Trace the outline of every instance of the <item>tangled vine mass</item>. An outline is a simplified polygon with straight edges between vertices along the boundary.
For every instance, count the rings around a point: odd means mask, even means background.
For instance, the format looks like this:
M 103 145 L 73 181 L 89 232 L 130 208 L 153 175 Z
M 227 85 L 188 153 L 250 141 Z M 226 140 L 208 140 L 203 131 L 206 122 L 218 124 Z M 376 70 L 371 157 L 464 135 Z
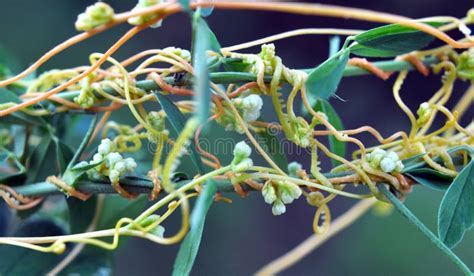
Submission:
M 446 107 L 453 93 L 455 82 L 474 82 L 474 40 L 467 25 L 474 22 L 473 9 L 463 19 L 441 16 L 414 20 L 401 16 L 353 8 L 296 3 L 222 2 L 205 2 L 141 0 L 131 11 L 120 13 L 104 2 L 95 3 L 78 16 L 75 27 L 80 33 L 53 48 L 17 76 L 2 66 L 0 78 L 0 194 L 8 206 L 21 212 L 38 209 L 50 195 L 64 193 L 67 197 L 80 199 L 73 204 L 85 204 L 94 200 L 88 227 L 80 233 L 46 237 L 1 237 L 0 243 L 48 253 L 78 255 L 80 250 L 67 250 L 66 244 L 74 243 L 92 245 L 110 250 L 117 247 L 122 236 L 140 237 L 161 244 L 182 243 L 178 259 L 190 249 L 189 244 L 200 244 L 192 237 L 201 232 L 207 210 L 212 202 L 231 202 L 224 194 L 232 191 L 244 198 L 252 191 L 259 192 L 274 216 L 283 215 L 293 202 L 305 198 L 310 208 L 314 208 L 313 229 L 316 236 L 329 237 L 347 222 L 355 219 L 372 206 L 389 203 L 407 213 L 401 202 L 417 184 L 447 191 L 440 205 L 437 236 L 427 229 L 423 230 L 468 275 L 470 270 L 450 249 L 460 242 L 463 235 L 473 224 L 474 124 L 462 125 L 458 122 L 463 115 L 468 116 L 474 96 L 474 86 L 470 86 L 453 108 Z M 222 47 L 204 19 L 215 9 L 266 10 L 309 15 L 339 17 L 385 24 L 369 31 L 345 29 L 299 29 L 228 47 Z M 330 102 L 342 77 L 372 74 L 392 84 L 393 99 L 409 120 L 410 131 L 401 130 L 385 138 L 374 128 L 366 125 L 346 130 Z M 188 12 L 193 27 L 192 50 L 173 47 L 145 50 L 124 60 L 115 59 L 113 54 L 143 29 L 160 27 L 163 20 L 179 12 Z M 300 35 L 336 35 L 331 41 L 332 53 L 326 61 L 312 69 L 297 70 L 287 67 L 272 42 Z M 89 58 L 90 65 L 45 71 L 37 76 L 33 73 L 44 63 L 68 48 L 119 24 L 128 24 L 133 26 L 104 53 L 92 53 Z M 110 229 L 97 229 L 97 215 L 107 202 L 109 193 L 116 193 L 132 202 L 143 198 L 145 192 L 152 204 L 132 217 L 121 216 Z M 403 102 L 403 83 L 409 74 L 436 75 L 442 80 L 439 89 L 414 111 Z M 208 133 L 211 127 L 245 136 L 246 140 L 235 142 L 231 163 L 223 162 L 219 154 L 203 148 L 200 142 L 201 133 Z M 64 143 L 59 130 L 69 119 L 89 125 L 82 133 L 82 143 L 73 145 Z M 310 152 L 311 164 L 287 163 L 285 153 L 279 148 L 280 138 Z M 333 223 L 328 205 L 337 196 L 353 198 L 360 202 Z M 165 223 L 177 210 L 181 211 L 181 229 L 170 236 L 165 231 Z M 290 265 L 291 261 L 281 259 L 261 270 L 261 274 L 272 274 Z M 364 132 L 372 136 L 379 142 L 371 146 L 356 137 Z M 333 168 L 326 172 L 321 169 L 320 160 L 323 156 L 332 160 Z M 180 160 L 189 159 L 194 169 L 181 174 Z M 133 120 L 115 120 L 113 113 L 132 114 Z M 262 115 L 264 106 L 272 111 L 274 120 L 265 120 Z M 348 142 L 358 147 L 348 159 L 345 152 Z M 247 53 L 245 49 L 261 45 L 260 53 Z M 144 155 L 152 155 L 147 164 L 136 160 Z M 454 39 L 447 33 L 460 32 L 463 38 Z M 70 263 L 64 258 L 56 273 Z M 441 120 L 445 123 L 438 129 L 432 122 Z M 190 198 L 198 198 L 191 213 Z M 190 269 L 183 263 L 183 274 L 189 273 Z M 435 39 L 443 45 L 430 47 Z M 49 167 L 42 166 L 44 158 L 48 158 Z M 358 188 L 348 191 L 344 189 L 351 185 Z M 339 46 L 339 35 L 346 39 Z M 275 129 L 281 132 L 279 136 L 270 132 Z M 365 59 L 378 58 L 375 62 Z

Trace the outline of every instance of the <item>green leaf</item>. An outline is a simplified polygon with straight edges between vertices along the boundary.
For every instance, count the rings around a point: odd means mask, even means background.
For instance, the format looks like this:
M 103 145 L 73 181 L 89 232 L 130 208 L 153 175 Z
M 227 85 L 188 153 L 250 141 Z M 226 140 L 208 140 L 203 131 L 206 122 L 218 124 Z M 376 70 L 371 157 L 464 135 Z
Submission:
M 322 99 L 318 99 L 314 107 L 315 111 L 320 111 L 326 114 L 330 123 L 338 130 L 343 130 L 344 128 L 343 124 L 339 116 L 335 110 L 332 106 L 328 101 Z M 346 143 L 338 140 L 335 136 L 332 135 L 328 136 L 330 150 L 334 153 L 344 158 L 346 151 Z M 331 161 L 334 167 L 341 163 L 331 158 Z
M 24 248 L 6 245 L 2 245 L 0 248 L 0 275 L 32 275 L 33 272 L 36 275 L 44 275 L 57 265 L 63 257 L 55 254 L 39 252 Z M 18 237 L 36 237 L 61 235 L 65 234 L 64 230 L 54 223 L 54 222 L 46 220 L 34 220 L 24 224 L 13 236 Z
M 161 106 L 167 115 L 168 120 L 175 132 L 178 134 L 183 130 L 186 120 L 184 116 L 175 104 L 165 96 L 160 93 L 155 91 L 154 94 L 157 98 Z M 194 143 L 191 143 L 190 148 L 191 153 L 190 157 L 200 174 L 201 173 L 205 173 L 204 167 L 201 159 L 195 147 Z
M 429 45 L 435 38 L 428 34 L 409 27 L 402 26 L 397 24 L 391 24 L 366 31 L 354 37 L 354 38 L 357 43 L 350 47 L 351 53 L 361 56 L 370 57 L 393 57 L 413 51 L 421 49 Z M 440 22 L 424 22 L 434 27 L 438 27 L 444 24 Z
M 28 115 L 22 112 L 18 111 L 11 114 L 7 116 L 0 117 L 0 123 L 7 124 L 35 125 L 36 126 L 43 125 L 45 122 L 41 118 Z M 4 88 L 0 88 L 0 104 L 13 103 L 22 103 L 21 99 L 14 93 Z
M 203 18 L 202 20 L 199 13 L 195 13 L 193 19 L 193 43 L 192 47 L 194 75 L 194 81 L 195 101 L 198 107 L 195 112 L 200 123 L 202 124 L 207 121 L 209 114 L 211 99 L 210 83 L 209 74 L 207 52 L 208 50 L 212 50 L 216 52 L 220 52 L 220 45 L 217 40 L 217 39 Z
M 208 32 L 207 32 L 204 20 L 199 16 L 195 16 L 193 24 L 193 28 L 194 32 L 193 37 L 193 49 L 194 87 L 195 96 L 194 96 L 197 107 L 195 112 L 200 123 L 203 124 L 207 121 L 209 114 L 211 99 L 210 83 L 207 62 L 207 56 L 206 52 L 210 46 L 210 37 Z
M 343 49 L 335 55 L 327 60 L 312 71 L 309 74 L 305 85 L 307 90 L 308 94 L 327 100 L 334 95 L 341 80 L 343 75 L 343 73 L 348 61 L 350 53 L 349 49 Z
M 269 154 L 272 159 L 278 166 L 280 168 L 284 171 L 286 171 L 288 166 L 288 162 L 287 157 L 284 151 L 281 146 L 281 143 L 276 134 L 277 133 L 272 133 L 272 129 L 266 129 L 260 132 L 256 132 L 256 139 L 264 151 Z
M 402 173 L 406 173 L 411 171 L 413 169 L 421 167 L 425 165 L 425 163 L 422 159 L 423 156 L 427 154 L 426 153 L 422 153 L 402 160 L 402 162 L 404 166 L 402 172 Z
M 27 138 L 28 136 L 26 127 L 16 125 L 11 127 L 14 139 L 14 153 L 17 158 L 22 159 L 24 154 L 25 154 L 27 145 Z
M 336 54 L 340 49 L 340 37 L 338 36 L 334 36 L 330 38 L 329 43 L 329 57 L 331 57 Z
M 91 138 L 97 122 L 97 116 L 94 116 L 86 133 L 78 148 L 75 153 L 73 157 L 71 157 L 66 169 L 63 175 L 63 180 L 70 185 L 74 186 L 77 180 L 81 178 L 88 170 L 94 168 L 102 163 L 102 162 L 93 163 L 88 165 L 80 166 L 74 166 L 79 159 L 82 154 L 87 146 Z
M 205 220 L 206 215 L 213 201 L 217 189 L 217 185 L 213 180 L 208 180 L 197 200 L 190 219 L 190 230 L 181 244 L 174 266 L 173 273 L 174 276 L 189 275 L 195 260 L 201 241 Z
M 3 148 L 0 148 L 0 167 L 10 167 L 13 163 L 16 167 L 14 172 L 0 172 L 0 183 L 12 186 L 16 186 L 20 185 L 24 183 L 27 177 L 25 168 L 14 154 Z
M 92 119 L 90 123 L 89 127 L 84 137 L 74 155 L 70 161 L 67 167 L 69 169 L 73 167 L 79 160 L 79 159 L 83 153 L 89 143 L 97 123 L 98 116 L 96 114 Z
M 427 227 L 394 195 L 383 185 L 379 185 L 379 188 L 382 194 L 394 205 L 397 210 L 415 226 L 435 245 L 466 275 L 472 275 L 472 272 L 470 270 L 454 252 L 448 247 L 434 234 Z
M 57 139 L 53 139 L 55 145 L 56 155 L 56 160 L 58 168 L 60 173 L 64 173 L 66 170 L 68 164 L 73 157 L 74 156 L 74 152 L 70 147 L 59 140 Z
M 96 211 L 97 203 L 97 196 L 91 196 L 87 201 L 83 201 L 73 197 L 70 197 L 66 199 L 69 211 L 69 217 L 70 233 L 73 234 L 81 233 L 86 231 L 90 225 L 94 217 Z
M 39 144 L 34 149 L 29 158 L 28 177 L 28 182 L 33 182 L 44 181 L 48 176 L 57 174 L 58 170 L 55 165 L 56 165 L 56 151 L 55 144 L 49 136 L 44 136 L 41 140 Z
M 438 231 L 440 239 L 448 246 L 452 248 L 460 242 L 465 232 L 474 226 L 474 166 L 473 155 L 471 152 L 471 160 L 461 171 L 449 187 L 441 202 L 440 208 L 438 214 Z
M 430 188 L 443 191 L 447 189 L 450 185 L 452 181 L 451 177 L 444 175 L 441 176 L 438 171 L 433 170 L 428 168 L 413 169 L 410 173 L 405 173 L 405 175 L 409 176 L 415 180 L 418 183 L 424 186 L 430 187 Z

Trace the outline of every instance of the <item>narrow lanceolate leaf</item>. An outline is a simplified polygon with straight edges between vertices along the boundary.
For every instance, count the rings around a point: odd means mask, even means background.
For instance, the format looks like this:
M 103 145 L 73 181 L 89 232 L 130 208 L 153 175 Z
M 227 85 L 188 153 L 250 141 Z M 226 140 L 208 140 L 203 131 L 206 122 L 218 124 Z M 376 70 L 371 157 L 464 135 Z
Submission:
M 350 53 L 349 49 L 344 49 L 337 54 L 327 60 L 309 73 L 306 83 L 306 88 L 309 95 L 315 96 L 319 98 L 327 100 L 334 95 L 341 80 L 342 79 L 343 73 L 348 61 Z
M 208 58 L 207 51 L 211 50 L 215 52 L 220 52 L 220 45 L 217 40 L 217 39 L 205 21 L 205 20 L 200 17 L 200 13 L 195 13 L 193 19 L 193 43 L 192 48 L 194 75 L 194 88 L 196 107 L 197 107 L 195 111 L 201 125 L 207 121 L 209 114 L 211 100 L 210 81 L 208 65 Z
M 209 180 L 205 185 L 197 200 L 190 219 L 190 230 L 181 244 L 174 266 L 173 272 L 173 276 L 180 276 L 189 275 L 193 266 L 196 257 L 198 252 L 201 241 L 206 215 L 213 201 L 217 188 L 215 181 Z
M 369 30 L 358 35 L 354 38 L 357 43 L 350 47 L 351 53 L 361 56 L 370 57 L 393 57 L 413 51 L 421 49 L 429 45 L 434 39 L 434 37 L 428 34 L 409 27 L 402 26 L 397 24 L 392 24 Z M 439 22 L 428 22 L 428 24 L 434 27 L 438 27 L 444 24 Z
M 474 151 L 471 147 L 470 152 L 471 160 L 461 171 L 450 186 L 442 199 L 438 215 L 438 230 L 440 239 L 448 246 L 453 247 L 461 241 L 464 233 L 474 225 L 474 162 L 472 158 L 474 157 Z
M 175 104 L 165 96 L 158 92 L 154 92 L 154 93 L 167 116 L 168 120 L 176 134 L 179 134 L 183 130 L 186 120 L 184 116 Z M 194 142 L 189 146 L 191 152 L 190 157 L 200 174 L 201 173 L 205 173 L 204 166 L 200 157 L 197 151 Z
M 415 226 L 435 245 L 466 275 L 472 275 L 472 272 L 470 270 L 456 254 L 448 247 L 434 234 L 430 231 L 428 227 L 421 222 L 397 197 L 393 194 L 383 185 L 379 185 L 379 188 L 382 194 L 394 205 L 397 210 Z
M 453 180 L 453 178 L 438 171 L 428 168 L 422 167 L 424 168 L 416 168 L 409 171 L 404 174 L 409 176 L 415 180 L 418 184 L 432 188 L 432 189 L 444 191 L 448 189 Z
M 201 125 L 207 121 L 211 100 L 209 74 L 207 64 L 207 56 L 206 52 L 210 46 L 210 37 L 207 31 L 204 20 L 199 16 L 195 16 L 193 23 L 194 34 L 193 35 L 194 40 L 193 43 L 193 57 L 194 79 L 194 88 L 196 107 L 195 112 Z
M 339 116 L 335 110 L 332 106 L 328 101 L 322 99 L 318 99 L 314 107 L 315 111 L 320 111 L 326 114 L 329 122 L 338 130 L 343 130 L 344 128 L 343 124 Z M 329 144 L 331 151 L 339 156 L 344 157 L 346 150 L 346 143 L 338 140 L 332 135 L 328 136 Z M 333 166 L 336 166 L 340 164 L 337 160 L 331 159 Z
M 72 168 L 79 160 L 80 157 L 83 153 L 89 143 L 95 128 L 97 121 L 98 116 L 96 114 L 92 119 L 90 123 L 89 127 L 82 141 L 68 165 L 67 168 L 68 169 Z

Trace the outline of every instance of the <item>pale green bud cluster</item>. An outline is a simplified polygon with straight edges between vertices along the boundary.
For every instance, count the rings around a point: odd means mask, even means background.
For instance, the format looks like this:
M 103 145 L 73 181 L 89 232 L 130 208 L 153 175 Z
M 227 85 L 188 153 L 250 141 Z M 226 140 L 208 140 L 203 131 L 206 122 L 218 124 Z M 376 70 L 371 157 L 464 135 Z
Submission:
M 286 208 L 285 204 L 289 204 L 300 197 L 303 191 L 295 184 L 291 182 L 285 181 L 269 181 L 262 187 L 262 195 L 265 202 L 272 205 L 272 211 L 273 215 L 280 215 L 286 212 Z
M 150 111 L 146 117 L 146 120 L 149 125 L 158 132 L 161 133 L 165 132 L 166 134 L 168 133 L 166 129 L 165 128 L 165 117 L 159 114 L 161 113 L 154 111 L 151 112 Z M 148 130 L 146 134 L 148 140 L 153 143 L 158 143 L 158 142 L 160 138 L 154 133 L 149 131 Z
M 191 54 L 188 50 L 175 47 L 166 47 L 168 48 L 164 48 L 163 51 L 172 53 L 180 57 L 189 62 L 191 61 Z
M 298 172 L 302 170 L 303 168 L 301 164 L 295 161 L 294 161 L 288 164 L 288 171 L 290 176 L 298 176 Z
M 371 153 L 367 155 L 367 160 L 372 168 L 376 169 L 380 169 L 386 173 L 399 172 L 403 171 L 404 164 L 399 160 L 399 156 L 394 152 L 388 152 L 382 149 L 378 148 Z
M 115 152 L 116 146 L 111 140 L 107 138 L 102 140 L 100 145 L 98 147 L 98 151 L 90 162 L 90 164 L 96 164 L 100 163 L 100 166 L 95 167 L 89 171 L 88 170 L 89 177 L 94 178 L 99 177 L 103 175 L 108 177 L 112 183 L 118 183 L 120 178 L 124 176 L 128 172 L 133 172 L 137 165 L 133 158 L 128 158 L 124 159 L 120 153 Z
M 241 115 L 243 120 L 248 123 L 256 120 L 260 117 L 262 106 L 263 108 L 263 102 L 262 98 L 258 95 L 251 94 L 247 96 L 242 96 L 238 98 L 232 99 L 232 102 Z M 240 125 L 232 112 L 227 108 L 226 113 L 219 117 L 217 120 L 218 123 L 224 126 L 227 131 L 235 131 L 242 134 L 244 131 Z
M 78 104 L 83 108 L 89 108 L 93 106 L 95 102 L 95 97 L 91 83 L 95 76 L 94 74 L 90 74 L 85 78 L 81 80 L 81 90 L 80 94 L 76 97 L 74 98 L 74 102 Z
M 150 14 L 146 15 L 143 15 L 132 17 L 128 19 L 128 23 L 132 25 L 141 25 L 147 22 L 157 18 L 158 14 Z M 137 4 L 132 10 L 133 11 L 137 11 L 142 10 L 151 6 L 158 5 L 156 4 L 162 3 L 162 0 L 139 0 Z M 162 19 L 150 26 L 150 27 L 155 28 L 160 27 L 162 23 Z
M 52 69 L 54 70 L 47 71 L 41 74 L 28 88 L 28 92 L 45 92 L 57 85 L 59 85 L 75 77 L 79 74 L 76 70 L 64 70 Z M 73 90 L 73 86 L 69 88 Z
M 310 140 L 312 133 L 312 129 L 308 124 L 305 119 L 301 117 L 297 117 L 296 119 L 291 121 L 291 126 L 293 130 L 293 137 L 291 137 L 291 141 L 292 141 L 297 145 L 301 147 L 306 147 L 310 146 Z
M 276 54 L 275 50 L 275 46 L 272 42 L 272 44 L 265 44 L 261 46 L 261 51 L 259 54 L 263 61 L 265 66 L 265 73 L 268 74 L 272 74 L 274 70 Z
M 84 13 L 80 13 L 75 23 L 75 28 L 79 31 L 88 31 L 95 28 L 106 24 L 112 21 L 115 13 L 112 7 L 107 4 L 103 2 L 99 2 L 87 7 Z
M 9 146 L 12 143 L 13 139 L 8 130 L 6 129 L 0 129 L 0 148 Z
M 465 51 L 459 55 L 459 57 L 457 65 L 457 73 L 458 77 L 462 79 L 474 81 L 474 48 L 470 48 L 469 50 Z
M 433 111 L 429 103 L 427 102 L 425 102 L 421 104 L 418 109 L 417 112 L 418 117 L 417 122 L 419 125 L 423 125 L 428 122 L 430 118 Z
M 241 141 L 235 145 L 233 153 L 234 157 L 231 163 L 232 170 L 235 172 L 238 172 L 247 170 L 253 166 L 253 161 L 249 158 L 251 154 L 252 151 L 250 147 L 245 141 Z

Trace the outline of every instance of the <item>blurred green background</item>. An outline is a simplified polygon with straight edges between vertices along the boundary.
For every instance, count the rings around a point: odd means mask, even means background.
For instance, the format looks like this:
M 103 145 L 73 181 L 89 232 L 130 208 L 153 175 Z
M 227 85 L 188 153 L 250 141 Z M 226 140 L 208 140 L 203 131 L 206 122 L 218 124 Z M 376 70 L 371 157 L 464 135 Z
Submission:
M 252 193 L 247 199 L 234 198 L 233 204 L 218 203 L 213 205 L 208 217 L 200 251 L 193 271 L 193 275 L 246 275 L 254 272 L 263 265 L 292 248 L 311 234 L 311 225 L 314 211 L 302 200 L 289 206 L 287 213 L 279 217 L 272 216 L 270 208 L 257 193 Z M 379 217 L 369 214 L 304 259 L 297 265 L 283 273 L 287 275 L 458 275 L 458 271 L 423 235 L 396 212 L 387 217 Z M 24 68 L 52 47 L 76 33 L 73 25 L 77 15 L 95 1 L 77 0 L 73 1 L 55 0 L 1 0 L 0 18 L 1 46 L 18 57 L 17 69 Z M 346 102 L 333 99 L 333 103 L 348 129 L 367 124 L 379 129 L 384 136 L 408 127 L 408 121 L 395 105 L 391 93 L 393 78 L 384 82 L 372 76 L 343 79 L 337 94 Z M 216 11 L 207 20 L 223 46 L 227 46 L 294 29 L 310 27 L 370 28 L 377 25 L 363 22 L 263 12 Z M 133 239 L 118 251 L 115 258 L 115 275 L 169 275 L 179 246 L 160 246 L 147 241 Z M 328 4 L 345 5 L 394 13 L 416 18 L 439 15 L 463 17 L 473 2 L 454 0 L 382 1 L 378 0 L 346 1 L 319 1 Z M 145 49 L 172 46 L 190 48 L 190 24 L 186 15 L 180 14 L 165 20 L 161 28 L 148 30 L 138 35 L 118 51 L 114 57 L 121 59 Z M 277 51 L 287 66 L 294 68 L 314 67 L 327 57 L 328 36 L 305 36 L 276 43 Z M 127 30 L 128 26 L 120 26 L 69 49 L 41 67 L 40 72 L 53 68 L 64 68 L 88 64 L 88 55 L 93 52 L 103 52 L 122 34 Z M 406 202 L 409 208 L 435 232 L 436 216 L 442 193 L 417 186 Z M 410 107 L 415 108 L 440 86 L 440 76 L 423 77 L 415 73 L 408 78 L 402 92 L 403 98 Z M 454 250 L 470 267 L 474 269 L 474 230 L 465 235 L 463 243 Z M 353 200 L 340 198 L 333 201 L 330 205 L 334 217 L 353 205 Z M 135 5 L 135 1 L 108 1 L 118 11 L 128 10 Z M 468 85 L 460 82 L 455 88 L 453 98 L 458 98 Z M 307 156 L 289 156 L 291 160 L 308 161 Z M 463 118 L 463 123 L 469 122 L 473 116 L 472 110 Z M 374 142 L 372 138 L 361 135 L 369 143 Z M 173 232 L 173 225 L 166 231 Z M 258 51 L 257 47 L 247 51 Z

